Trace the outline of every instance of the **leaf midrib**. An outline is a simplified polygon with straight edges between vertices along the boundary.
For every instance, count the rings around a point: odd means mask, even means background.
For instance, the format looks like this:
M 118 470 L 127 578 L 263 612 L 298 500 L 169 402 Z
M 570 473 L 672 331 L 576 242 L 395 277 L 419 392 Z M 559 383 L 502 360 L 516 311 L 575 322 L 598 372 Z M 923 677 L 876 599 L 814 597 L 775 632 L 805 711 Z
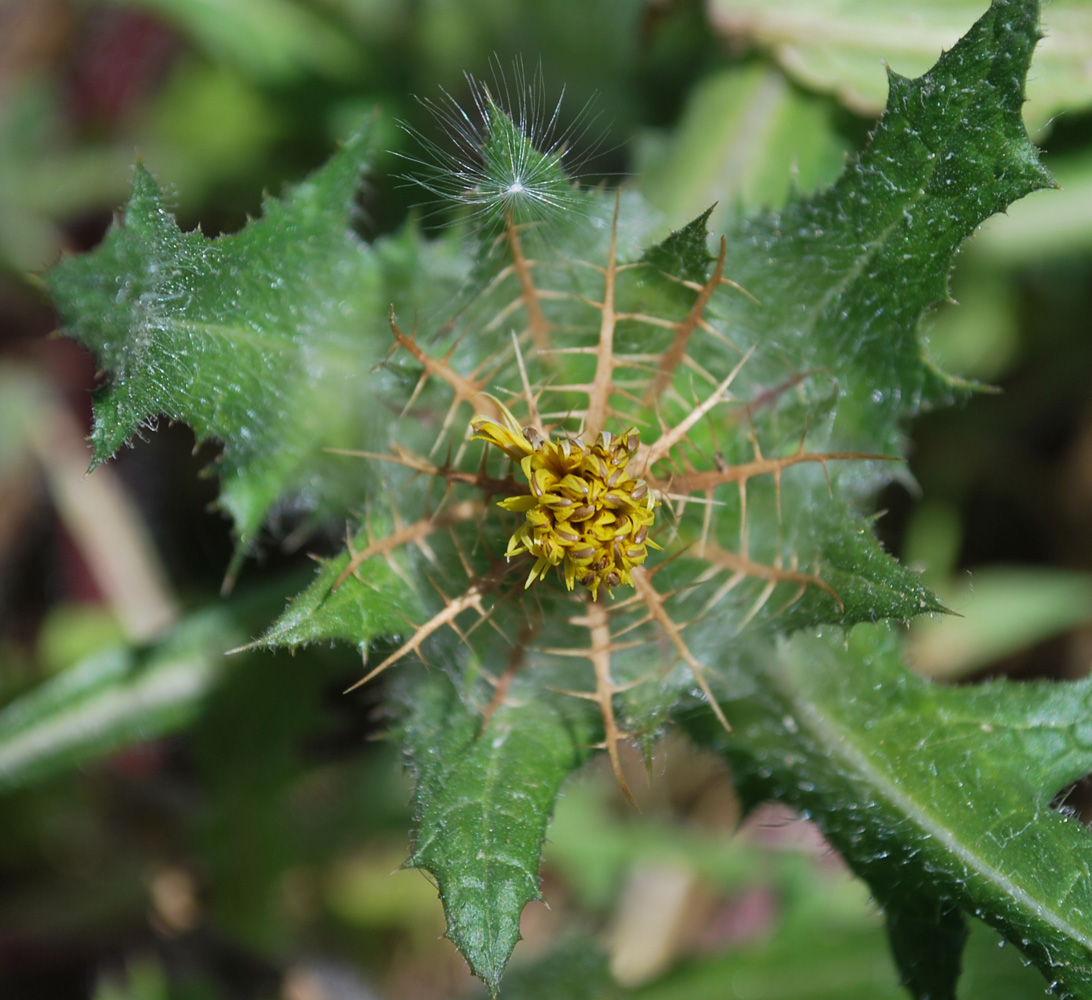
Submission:
M 820 708 L 816 700 L 797 697 L 798 692 L 784 680 L 779 686 L 795 708 L 798 718 L 806 724 L 832 755 L 840 759 L 852 772 L 862 776 L 889 806 L 915 824 L 923 834 L 936 840 L 966 865 L 1016 902 L 1030 914 L 1037 915 L 1055 929 L 1087 950 L 1092 951 L 1092 933 L 1082 931 L 1067 920 L 1043 899 L 1037 898 L 1014 882 L 958 838 L 952 828 L 939 821 L 914 798 L 905 794 L 886 772 L 876 768 L 871 757 Z

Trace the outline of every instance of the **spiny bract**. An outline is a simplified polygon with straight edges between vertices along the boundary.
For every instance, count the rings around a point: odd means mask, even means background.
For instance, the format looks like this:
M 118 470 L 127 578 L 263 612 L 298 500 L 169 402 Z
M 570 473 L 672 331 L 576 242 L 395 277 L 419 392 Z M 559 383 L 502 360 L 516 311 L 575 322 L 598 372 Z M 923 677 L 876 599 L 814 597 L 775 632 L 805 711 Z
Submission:
M 810 590 L 815 596 L 809 620 L 840 620 L 842 601 L 820 574 L 814 542 L 783 532 L 781 478 L 793 467 L 880 456 L 813 450 L 806 446 L 811 416 L 837 388 L 818 373 L 794 371 L 774 353 L 739 346 L 727 319 L 743 290 L 724 275 L 727 246 L 722 238 L 716 258 L 697 248 L 683 275 L 670 270 L 671 256 L 633 258 L 619 235 L 625 197 L 586 193 L 548 226 L 499 205 L 500 233 L 484 233 L 468 284 L 474 292 L 458 303 L 434 302 L 425 334 L 402 331 L 393 308 L 388 319 L 394 340 L 388 360 L 400 412 L 387 453 L 366 453 L 385 483 L 373 504 L 381 530 L 367 517 L 334 589 L 375 559 L 385 560 L 416 594 L 424 616 L 360 684 L 410 655 L 443 663 L 487 726 L 495 710 L 508 700 L 573 695 L 596 703 L 614 772 L 627 795 L 618 749 L 624 737 L 654 730 L 672 702 L 696 686 L 726 728 L 728 724 L 707 680 L 730 638 L 758 619 L 774 618 Z M 506 141 L 527 142 L 527 130 L 491 102 L 483 142 L 500 129 Z M 549 183 L 570 184 L 556 160 L 547 169 Z M 813 475 L 809 489 L 826 489 Z
M 508 219 L 504 239 L 508 259 L 479 302 L 485 313 L 465 312 L 452 350 L 438 357 L 389 317 L 395 347 L 411 357 L 418 374 L 411 392 L 389 453 L 356 453 L 407 474 L 389 479 L 393 529 L 382 535 L 365 529 L 366 546 L 352 551 L 335 588 L 375 558 L 384 558 L 419 592 L 423 605 L 441 603 L 392 653 L 365 675 L 362 684 L 409 655 L 427 657 L 430 644 L 449 629 L 469 651 L 474 671 L 494 692 L 481 704 L 484 725 L 525 674 L 538 677 L 534 689 L 587 697 L 598 705 L 612 767 L 628 796 L 617 745 L 630 734 L 617 720 L 615 698 L 683 663 L 724 727 L 728 724 L 706 679 L 710 668 L 684 635 L 717 612 L 717 628 L 742 629 L 766 607 L 779 584 L 792 585 L 786 608 L 811 587 L 829 596 L 831 619 L 839 615 L 840 600 L 820 575 L 783 561 L 784 540 L 777 539 L 769 563 L 751 555 L 749 486 L 757 477 L 775 486 L 760 515 L 778 524 L 781 476 L 793 466 L 878 456 L 809 451 L 801 438 L 794 451 L 770 457 L 762 453 L 752 422 L 762 411 L 770 411 L 803 380 L 794 376 L 746 401 L 731 392 L 751 356 L 743 351 L 719 380 L 689 359 L 690 340 L 699 332 L 730 344 L 705 315 L 716 290 L 733 284 L 722 277 L 725 244 L 705 283 L 678 282 L 694 302 L 683 317 L 672 320 L 621 310 L 621 274 L 650 271 L 650 265 L 618 263 L 618 206 L 614 207 L 604 265 L 576 264 L 599 283 L 559 292 L 541 286 L 551 279 L 547 259 L 524 249 L 525 228 Z M 494 346 L 468 374 L 455 368 L 453 352 L 467 351 L 501 318 L 517 321 L 508 350 Z M 734 463 L 709 457 L 710 428 L 720 428 L 747 457 Z M 655 352 L 627 353 L 615 347 L 618 332 L 645 328 Z M 708 386 L 704 396 L 685 404 L 677 384 L 698 371 Z M 415 576 L 398 554 L 414 547 L 437 569 Z M 595 688 L 584 690 L 570 668 L 581 659 L 591 664 Z M 715 518 L 723 486 L 738 497 L 732 517 Z M 434 454 L 448 438 L 448 459 L 437 462 L 420 443 L 432 426 Z M 474 407 L 467 436 L 452 437 L 464 407 Z M 591 338 L 573 319 L 590 308 L 597 319 Z M 661 428 L 646 444 L 629 416 Z M 680 558 L 689 578 L 680 586 L 677 575 L 659 575 Z M 563 381 L 576 357 L 590 377 Z M 498 398 L 495 387 L 514 377 L 519 385 Z M 543 586 L 554 566 L 564 587 Z M 488 458 L 499 451 L 509 464 L 499 470 Z M 487 445 L 476 459 L 469 444 L 475 440 Z M 665 557 L 652 564 L 652 551 L 663 548 Z

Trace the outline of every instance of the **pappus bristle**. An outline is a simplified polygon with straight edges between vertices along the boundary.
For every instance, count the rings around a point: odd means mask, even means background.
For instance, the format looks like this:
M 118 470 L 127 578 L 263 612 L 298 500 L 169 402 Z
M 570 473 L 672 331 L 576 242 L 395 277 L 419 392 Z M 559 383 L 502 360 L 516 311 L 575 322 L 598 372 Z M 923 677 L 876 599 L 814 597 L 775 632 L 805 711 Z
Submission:
M 512 83 L 495 67 L 492 86 L 468 74 L 466 80 L 472 102 L 465 109 L 448 90 L 439 99 L 419 98 L 419 103 L 433 115 L 443 133 L 443 141 L 435 141 L 409 125 L 402 124 L 418 143 L 423 155 L 398 154 L 414 163 L 415 171 L 405 179 L 448 202 L 465 205 L 486 225 L 540 223 L 558 219 L 580 203 L 580 190 L 572 175 L 578 166 L 571 162 L 575 147 L 583 143 L 595 120 L 586 106 L 567 126 L 561 126 L 563 91 L 555 102 L 547 102 L 545 85 L 540 68 L 529 78 L 520 63 L 515 64 Z M 579 155 L 586 158 L 594 149 L 583 149 Z

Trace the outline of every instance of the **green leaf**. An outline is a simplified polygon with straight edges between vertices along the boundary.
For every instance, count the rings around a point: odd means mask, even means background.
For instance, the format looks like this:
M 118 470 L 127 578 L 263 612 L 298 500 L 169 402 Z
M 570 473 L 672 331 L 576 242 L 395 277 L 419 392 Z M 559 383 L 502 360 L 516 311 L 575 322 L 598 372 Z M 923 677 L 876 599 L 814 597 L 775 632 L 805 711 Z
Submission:
M 1059 570 L 1012 567 L 986 567 L 945 591 L 946 600 L 958 615 L 940 620 L 923 619 L 913 623 L 910 633 L 910 657 L 917 673 L 949 679 L 964 677 L 1018 652 L 1092 622 L 1092 576 Z
M 633 991 L 631 1000 L 723 1000 L 727 997 L 744 996 L 757 1000 L 905 1000 L 906 993 L 898 987 L 879 929 L 828 923 L 810 924 L 796 933 L 785 933 L 783 928 L 761 947 L 734 947 L 721 954 L 685 962 L 661 979 Z
M 671 232 L 668 237 L 645 252 L 643 260 L 656 269 L 692 281 L 703 282 L 714 258 L 709 252 L 709 219 L 716 206 L 711 206 L 678 231 Z
M 26 786 L 102 757 L 138 741 L 152 739 L 183 729 L 199 716 L 205 696 L 231 662 L 222 655 L 245 636 L 238 618 L 226 607 L 200 613 L 178 625 L 162 641 L 145 649 L 122 646 L 91 655 L 4 707 L 0 714 L 0 791 Z
M 704 422 L 688 437 L 695 453 L 740 466 L 761 455 L 792 456 L 806 435 L 808 449 L 843 446 L 898 455 L 903 445 L 901 419 L 954 394 L 954 386 L 923 359 L 918 327 L 924 313 L 944 297 L 952 255 L 981 219 L 1047 180 L 1020 121 L 1023 78 L 1038 29 L 1033 5 L 999 4 L 924 79 L 891 77 L 892 102 L 872 142 L 832 189 L 737 222 L 728 234 L 725 274 L 747 289 L 715 288 L 712 309 L 738 354 L 713 337 L 691 342 L 688 357 L 721 381 L 749 347 L 752 351 L 732 388 L 737 398 L 757 400 L 746 412 L 754 441 L 725 421 L 714 434 Z M 486 733 L 515 713 L 526 713 L 525 739 L 537 738 L 546 719 L 558 741 L 551 754 L 507 738 L 500 759 L 477 734 L 482 721 L 449 690 L 436 708 L 414 688 L 408 739 L 420 777 L 416 864 L 429 868 L 439 880 L 452 938 L 493 989 L 518 933 L 518 911 L 537 891 L 537 851 L 557 784 L 580 757 L 555 712 L 552 691 L 589 689 L 588 640 L 561 610 L 547 615 L 549 634 L 522 645 L 518 593 L 491 605 L 472 587 L 494 568 L 487 553 L 504 551 L 505 537 L 489 520 L 448 533 L 433 514 L 436 501 L 408 487 L 426 463 L 436 476 L 436 414 L 458 427 L 449 387 L 470 372 L 489 371 L 490 383 L 519 392 L 514 366 L 497 361 L 500 325 L 534 340 L 528 282 L 541 290 L 542 325 L 561 331 L 596 328 L 613 206 L 608 198 L 593 197 L 540 231 L 532 229 L 536 267 L 519 290 L 494 243 L 481 261 L 483 289 L 443 332 L 425 381 L 418 381 L 422 419 L 396 425 L 397 453 L 382 472 L 407 524 L 420 525 L 441 576 L 405 561 L 423 606 L 436 608 L 421 654 L 453 673 L 468 703 L 485 704 L 479 676 L 505 677 L 511 648 L 520 649 L 511 696 L 490 719 Z M 690 650 L 712 666 L 723 654 L 726 636 L 749 628 L 752 642 L 828 620 L 848 623 L 943 610 L 915 576 L 888 558 L 849 507 L 893 474 L 887 463 L 823 462 L 748 486 L 746 519 L 739 496 L 718 492 L 712 539 L 772 567 L 814 567 L 829 590 L 810 582 L 771 601 L 772 588 L 759 576 L 742 585 L 728 573 L 726 599 L 713 614 L 702 604 L 719 582 L 703 593 L 693 586 L 709 569 L 702 518 L 680 521 L 680 537 L 696 549 L 666 566 L 658 591 L 677 599 Z M 618 203 L 623 261 L 645 261 L 614 288 L 619 313 L 678 320 L 692 307 L 694 291 L 675 280 L 708 281 L 703 217 L 648 250 L 644 208 L 629 196 Z M 651 731 L 695 683 L 662 652 L 662 637 L 649 633 L 645 645 L 610 660 L 614 684 L 635 683 L 612 699 L 630 730 Z M 485 796 L 519 800 L 518 818 L 465 829 L 450 816 Z M 541 355 L 526 358 L 532 384 L 581 382 L 580 354 L 558 379 Z M 726 666 L 708 682 L 729 695 L 768 683 Z M 688 371 L 675 381 L 676 400 L 646 417 L 651 426 L 675 419 L 670 408 L 697 395 Z M 619 326 L 619 353 L 657 351 L 656 335 Z M 628 646 L 649 620 L 636 611 L 613 615 L 614 631 Z M 550 769 L 534 803 L 526 801 L 524 767 Z M 309 637 L 370 638 L 330 619 Z M 309 615 L 324 614 L 322 583 L 304 601 Z M 518 873 L 513 876 L 507 835 L 522 837 Z M 451 624 L 463 644 L 444 644 L 435 632 Z M 454 578 L 468 578 L 465 605 L 457 605 Z M 659 686 L 637 683 L 648 675 L 664 677 Z M 498 145 L 519 139 L 507 126 Z M 473 476 L 474 456 L 460 467 Z M 462 495 L 444 497 L 449 511 Z M 463 606 L 463 619 L 444 617 Z M 576 341 L 585 354 L 596 344 Z
M 415 835 L 408 866 L 426 869 L 436 878 L 447 919 L 447 933 L 494 996 L 506 963 L 519 937 L 520 914 L 528 901 L 540 898 L 538 866 L 547 823 L 561 781 L 584 760 L 591 733 L 578 720 L 544 704 L 501 705 L 484 726 L 481 716 L 467 708 L 448 679 L 435 675 L 413 684 L 409 700 L 413 707 L 404 727 L 409 765 L 417 774 Z
M 958 387 L 924 359 L 919 327 L 923 316 L 948 297 L 947 276 L 958 245 L 985 219 L 1024 195 L 1053 183 L 1028 139 L 1020 115 L 1024 97 L 1023 84 L 1039 29 L 1036 3 L 1000 0 L 921 78 L 911 80 L 890 71 L 888 104 L 869 145 L 832 187 L 805 201 L 791 201 L 782 212 L 761 214 L 742 220 L 729 231 L 726 273 L 745 287 L 761 305 L 737 298 L 743 324 L 758 323 L 800 367 L 828 370 L 839 382 L 841 423 L 863 447 L 897 450 L 899 419 L 953 398 Z
M 564 187 L 559 147 L 533 151 L 535 108 L 514 119 L 481 93 L 484 133 L 466 116 L 447 119 L 476 162 L 446 178 L 448 193 L 488 223 L 457 260 L 454 240 L 423 250 L 413 231 L 366 253 L 344 225 L 362 152 L 358 142 L 240 234 L 211 242 L 179 231 L 143 174 L 127 214 L 96 255 L 61 265 L 52 281 L 67 326 L 114 374 L 97 407 L 96 445 L 101 458 L 160 410 L 224 441 L 224 499 L 247 542 L 276 499 L 295 491 L 320 511 L 366 511 L 354 551 L 331 562 L 261 642 L 273 646 L 340 638 L 364 647 L 384 631 L 401 636 L 380 670 L 416 654 L 445 673 L 396 686 L 394 698 L 407 706 L 404 738 L 418 779 L 416 844 L 409 864 L 430 870 L 439 884 L 451 937 L 493 992 L 517 938 L 521 908 L 538 894 L 538 854 L 560 782 L 603 739 L 621 780 L 620 733 L 650 738 L 698 689 L 724 691 L 737 757 L 757 792 L 803 801 L 788 776 L 823 788 L 806 807 L 827 806 L 828 831 L 891 907 L 905 904 L 890 873 L 921 869 L 919 890 L 940 909 L 979 909 L 1012 937 L 1047 891 L 962 893 L 949 848 L 899 796 L 872 804 L 901 774 L 926 775 L 940 762 L 956 782 L 950 748 L 959 747 L 959 719 L 921 708 L 928 699 L 883 652 L 887 673 L 854 659 L 857 631 L 846 654 L 808 638 L 779 656 L 778 636 L 813 627 L 941 610 L 917 579 L 886 556 L 856 512 L 898 471 L 888 460 L 904 453 L 904 419 L 961 391 L 923 356 L 921 319 L 947 295 L 947 275 L 958 246 L 985 217 L 1049 180 L 1022 126 L 1023 83 L 1038 32 L 1036 4 L 1001 1 L 922 79 L 890 75 L 890 104 L 870 144 L 829 190 L 731 223 L 718 264 L 709 266 L 703 217 L 668 238 L 640 196 Z M 593 603 L 569 595 L 554 574 L 527 589 L 528 560 L 507 548 L 520 519 L 496 500 L 525 490 L 510 462 L 465 436 L 486 392 L 511 404 L 522 419 L 575 432 L 578 414 L 598 433 L 639 425 L 646 448 L 668 439 L 642 472 L 663 509 L 653 553 L 628 594 Z M 1032 776 L 1021 755 L 995 758 L 990 779 L 1014 789 Z M 503 173 L 524 163 L 541 170 L 543 199 L 528 206 L 527 178 Z M 862 861 L 855 814 L 876 811 Z M 843 762 L 832 734 L 853 731 L 855 756 Z M 881 733 L 871 722 L 879 707 L 901 717 Z M 362 459 L 322 454 L 328 445 L 368 450 Z M 367 517 L 389 502 L 389 518 L 373 535 Z M 978 800 L 948 798 L 927 819 Z M 333 587 L 351 558 L 362 576 Z M 895 932 L 903 952 L 923 935 Z M 456 296 L 447 278 L 473 274 Z M 809 675 L 797 661 L 829 658 Z M 387 325 L 388 289 L 399 307 Z
M 955 1000 L 963 952 L 968 935 L 967 920 L 958 909 L 939 904 L 927 898 L 890 900 L 885 909 L 886 925 L 893 954 L 907 988 L 913 996 L 925 1000 Z
M 848 624 L 885 619 L 906 620 L 919 615 L 947 613 L 947 609 L 921 581 L 918 574 L 892 559 L 883 549 L 871 531 L 871 522 L 840 516 L 833 509 L 821 525 L 823 578 L 837 593 L 842 603 L 842 621 Z
M 139 5 L 155 12 L 184 29 L 185 33 L 196 40 L 216 58 L 237 66 L 251 76 L 280 81 L 306 72 L 344 78 L 352 74 L 360 55 L 347 34 L 329 23 L 306 5 L 290 0 L 220 0 L 215 4 L 189 2 L 185 0 L 139 0 Z
M 1092 683 L 995 683 L 973 688 L 939 688 L 913 676 L 900 664 L 898 639 L 882 626 L 858 626 L 848 639 L 799 636 L 776 656 L 749 661 L 743 669 L 752 674 L 754 694 L 724 706 L 736 730 L 729 740 L 703 721 L 704 737 L 723 744 L 746 802 L 776 797 L 813 817 L 856 872 L 866 879 L 878 901 L 901 912 L 933 902 L 937 914 L 956 909 L 984 919 L 1025 952 L 1061 996 L 1086 997 L 1092 989 L 1092 878 L 1092 840 L 1079 820 L 1049 808 L 1055 793 L 1092 769 Z M 895 933 L 904 970 L 925 960 L 898 919 Z
M 836 128 L 836 106 L 793 85 L 781 71 L 754 61 L 710 74 L 695 86 L 679 123 L 670 134 L 648 135 L 638 150 L 640 157 L 640 188 L 645 195 L 672 220 L 693 215 L 715 201 L 710 226 L 720 232 L 731 217 L 743 211 L 782 204 L 792 191 L 810 192 L 838 177 L 852 148 Z
M 955 44 L 968 22 L 981 13 L 983 0 L 927 0 L 915 3 L 853 2 L 846 0 L 790 0 L 773 6 L 758 0 L 715 0 L 709 12 L 715 29 L 736 44 L 745 39 L 767 49 L 787 73 L 806 86 L 834 95 L 852 108 L 866 114 L 877 114 L 883 107 L 887 89 L 882 68 L 885 62 L 904 74 L 924 73 L 942 51 Z M 1057 0 L 1050 4 L 1026 118 L 1032 128 L 1041 130 L 1059 111 L 1080 109 L 1092 104 L 1092 87 L 1081 60 L 1092 44 L 1092 13 L 1082 0 Z
M 591 938 L 573 936 L 562 940 L 560 945 L 544 957 L 530 964 L 514 969 L 505 981 L 504 996 L 506 1000 L 606 1000 L 619 994 L 611 976 L 607 958 Z
M 390 339 L 382 319 L 386 305 L 378 295 L 376 266 L 348 225 L 360 173 L 371 152 L 366 132 L 351 139 L 328 164 L 279 200 L 267 199 L 264 216 L 239 233 L 209 240 L 199 232 L 181 233 L 152 177 L 138 165 L 131 201 L 95 252 L 65 259 L 46 276 L 65 332 L 91 350 L 109 378 L 95 396 L 94 465 L 104 461 L 134 434 L 163 415 L 190 424 L 199 439 L 222 440 L 220 504 L 232 515 L 242 546 L 250 543 L 275 502 L 288 494 L 301 510 L 342 510 L 361 496 L 360 465 L 322 452 L 324 447 L 360 447 L 369 444 L 366 428 L 380 420 L 374 393 L 366 391 L 367 375 L 385 353 Z
M 1000 224 L 987 224 L 974 242 L 974 248 L 990 265 L 1013 266 L 1041 265 L 1047 259 L 1057 259 L 1070 254 L 1087 254 L 1092 247 L 1092 152 L 1083 149 L 1051 157 L 1051 171 L 1058 181 L 1061 191 L 1033 195 L 1014 206 L 1011 215 Z
M 370 559 L 336 586 L 351 557 L 347 551 L 332 560 L 320 560 L 320 568 L 313 582 L 290 602 L 284 613 L 252 646 L 269 648 L 286 647 L 291 649 L 309 643 L 336 639 L 352 643 L 364 650 L 373 638 L 402 631 L 407 621 L 401 616 L 416 605 L 416 598 L 390 565 L 378 559 Z M 366 532 L 361 532 L 353 541 L 355 551 L 365 549 L 370 539 Z
M 0 435 L 0 484 L 19 474 L 32 455 L 34 429 L 49 417 L 50 390 L 46 382 L 34 371 L 6 363 L 0 370 L 0 427 L 3 431 Z
M 906 1000 L 907 994 L 895 977 L 880 929 L 832 921 L 821 908 L 808 919 L 749 946 L 733 947 L 725 952 L 683 962 L 661 979 L 635 991 L 630 1000 L 720 1000 L 738 994 L 756 1000 Z M 1025 1000 L 1042 994 L 1041 976 L 1018 961 L 1016 949 L 999 950 L 996 935 L 980 925 L 972 930 L 960 1000 Z

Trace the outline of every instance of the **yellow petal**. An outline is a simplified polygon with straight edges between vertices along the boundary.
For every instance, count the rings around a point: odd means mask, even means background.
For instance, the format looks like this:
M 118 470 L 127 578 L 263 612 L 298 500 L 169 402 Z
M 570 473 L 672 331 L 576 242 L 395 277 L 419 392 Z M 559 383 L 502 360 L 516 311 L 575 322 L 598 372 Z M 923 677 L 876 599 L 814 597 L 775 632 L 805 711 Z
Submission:
M 525 512 L 537 506 L 539 501 L 534 496 L 528 495 L 518 495 L 506 499 L 502 501 L 498 502 L 497 506 L 510 511 L 519 512 Z

